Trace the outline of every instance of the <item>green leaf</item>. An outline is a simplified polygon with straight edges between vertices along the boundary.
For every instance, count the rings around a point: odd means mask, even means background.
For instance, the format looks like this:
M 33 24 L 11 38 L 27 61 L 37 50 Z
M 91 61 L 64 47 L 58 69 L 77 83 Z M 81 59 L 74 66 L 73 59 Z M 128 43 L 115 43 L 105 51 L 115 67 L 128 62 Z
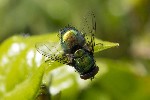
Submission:
M 6 93 L 2 99 L 7 100 L 33 100 L 37 92 L 42 81 L 42 79 L 44 72 L 45 69 L 45 65 L 44 64 L 42 65 L 34 72 L 32 76 L 20 84 L 19 84 L 10 92 Z
M 85 81 L 85 80 L 80 79 L 79 74 L 74 72 L 74 68 L 69 66 L 64 65 L 65 66 L 61 67 L 63 64 L 58 63 L 60 62 L 49 62 L 52 64 L 45 63 L 45 57 L 38 53 L 35 48 L 35 44 L 38 42 L 48 42 L 46 41 L 53 42 L 59 42 L 59 37 L 58 39 L 57 34 L 43 34 L 45 35 L 37 36 L 26 37 L 20 36 L 14 36 L 10 38 L 3 42 L 0 46 L 0 93 L 0 97 L 3 97 L 3 99 L 10 100 L 10 99 L 23 100 L 31 99 L 35 98 L 37 92 L 40 87 L 41 83 L 46 82 L 46 77 L 43 78 L 43 73 L 44 74 L 46 74 L 44 76 L 48 76 L 47 80 L 51 74 L 52 78 L 52 84 L 50 85 L 51 89 L 51 95 L 53 96 L 57 95 L 61 90 L 63 94 L 62 98 L 65 100 L 68 94 L 73 98 L 75 98 L 75 96 L 81 88 L 85 87 L 92 82 L 89 80 Z M 101 51 L 118 45 L 119 44 L 114 43 L 106 42 L 96 39 L 96 43 L 99 43 L 103 45 L 96 45 L 95 48 L 95 52 Z M 74 90 L 74 93 L 69 91 Z M 101 66 L 99 63 L 96 65 Z M 98 72 L 98 77 L 100 76 Z M 46 69 L 45 71 L 43 70 Z M 102 70 L 100 73 L 101 74 Z
M 102 51 L 106 49 L 109 49 L 110 48 L 119 46 L 119 43 L 107 42 L 109 41 L 96 40 L 100 43 L 96 43 L 95 48 L 94 46 L 94 51 L 95 53 L 98 52 Z

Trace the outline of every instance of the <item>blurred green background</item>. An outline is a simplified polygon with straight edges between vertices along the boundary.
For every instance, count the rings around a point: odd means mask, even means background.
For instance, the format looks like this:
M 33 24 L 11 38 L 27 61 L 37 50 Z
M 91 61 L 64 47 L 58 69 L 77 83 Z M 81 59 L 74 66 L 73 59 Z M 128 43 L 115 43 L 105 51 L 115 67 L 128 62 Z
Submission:
M 81 90 L 76 97 L 76 99 L 83 100 L 138 100 L 150 100 L 150 37 L 150 0 L 81 0 L 32 0 L 0 0 L 0 44 L 4 42 L 8 38 L 15 35 L 30 36 L 36 35 L 40 35 L 46 33 L 58 32 L 59 29 L 69 24 L 70 24 L 78 28 L 81 26 L 82 20 L 86 13 L 91 10 L 95 13 L 96 17 L 97 27 L 96 38 L 113 42 L 117 42 L 121 45 L 117 48 L 113 48 L 96 54 L 97 59 L 101 59 L 97 62 L 102 62 L 102 66 L 108 66 L 109 70 L 95 82 L 91 83 L 88 87 Z M 62 93 L 63 96 L 63 90 Z

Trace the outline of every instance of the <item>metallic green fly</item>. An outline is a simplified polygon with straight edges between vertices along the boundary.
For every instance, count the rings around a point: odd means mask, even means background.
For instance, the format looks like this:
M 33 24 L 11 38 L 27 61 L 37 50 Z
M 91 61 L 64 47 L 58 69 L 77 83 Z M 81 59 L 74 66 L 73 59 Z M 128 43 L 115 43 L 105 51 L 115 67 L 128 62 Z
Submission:
M 93 79 L 96 74 L 98 73 L 99 69 L 99 68 L 96 64 L 96 62 L 94 58 L 95 35 L 96 30 L 96 26 L 95 15 L 92 13 L 90 13 L 90 17 L 88 17 L 84 18 L 84 24 L 82 30 L 80 31 L 74 27 L 69 25 L 59 31 L 59 33 L 60 43 L 54 43 L 50 42 L 42 43 L 37 43 L 35 46 L 38 52 L 47 57 L 51 60 L 61 62 L 61 63 L 69 65 L 75 68 L 80 75 L 80 78 L 83 79 Z

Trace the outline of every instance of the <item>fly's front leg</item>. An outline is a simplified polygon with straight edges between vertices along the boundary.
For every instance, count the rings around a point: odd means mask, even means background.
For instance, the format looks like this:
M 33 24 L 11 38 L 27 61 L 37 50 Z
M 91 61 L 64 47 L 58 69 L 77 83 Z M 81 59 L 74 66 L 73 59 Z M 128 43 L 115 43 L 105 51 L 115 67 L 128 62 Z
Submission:
M 74 64 L 73 63 L 73 57 L 74 59 L 73 54 L 66 54 L 66 55 L 68 62 L 67 64 L 70 65 Z

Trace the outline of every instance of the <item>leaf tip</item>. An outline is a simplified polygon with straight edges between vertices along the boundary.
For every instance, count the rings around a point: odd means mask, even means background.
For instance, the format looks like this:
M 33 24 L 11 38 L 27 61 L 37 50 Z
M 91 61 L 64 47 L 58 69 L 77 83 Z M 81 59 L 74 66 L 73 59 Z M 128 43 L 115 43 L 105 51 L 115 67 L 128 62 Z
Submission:
M 117 48 L 119 45 L 119 43 L 116 43 Z

